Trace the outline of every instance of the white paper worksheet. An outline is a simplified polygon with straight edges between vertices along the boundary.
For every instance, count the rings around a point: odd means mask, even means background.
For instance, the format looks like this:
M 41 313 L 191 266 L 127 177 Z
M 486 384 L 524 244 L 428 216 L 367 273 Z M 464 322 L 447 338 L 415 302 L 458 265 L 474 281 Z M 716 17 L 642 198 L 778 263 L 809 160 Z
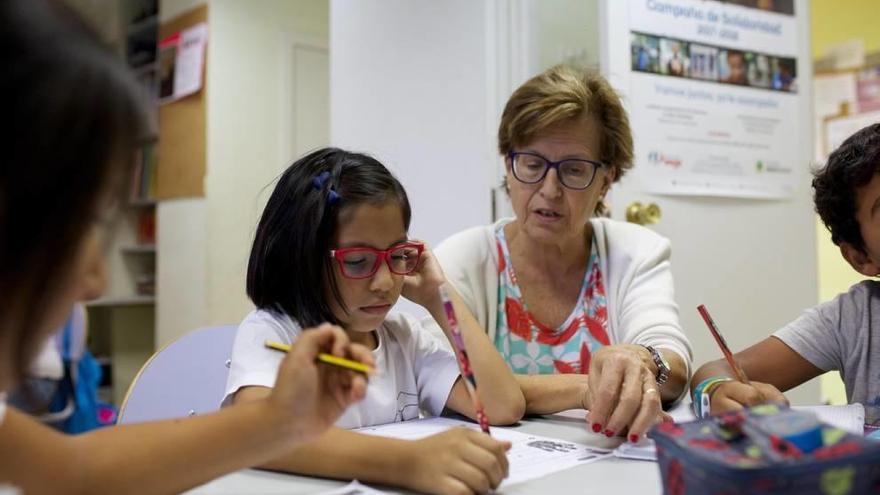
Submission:
M 355 480 L 343 487 L 329 491 L 319 493 L 319 495 L 382 495 L 388 492 L 383 492 L 362 484 L 359 481 Z
M 492 438 L 512 442 L 512 449 L 508 451 L 509 477 L 503 481 L 499 488 L 533 479 L 611 456 L 611 450 L 592 447 L 585 445 L 557 439 L 529 434 L 511 429 L 491 427 Z M 426 418 L 416 420 L 362 428 L 355 431 L 362 433 L 411 440 L 415 440 L 439 433 L 455 427 L 466 427 L 479 431 L 479 427 L 473 423 L 447 418 Z

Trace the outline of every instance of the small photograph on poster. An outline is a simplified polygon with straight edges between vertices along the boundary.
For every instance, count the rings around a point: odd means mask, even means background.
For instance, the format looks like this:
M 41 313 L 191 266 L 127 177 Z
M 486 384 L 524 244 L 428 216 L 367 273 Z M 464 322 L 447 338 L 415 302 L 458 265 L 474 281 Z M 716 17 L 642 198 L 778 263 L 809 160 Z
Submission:
M 797 90 L 796 79 L 796 62 L 793 58 L 779 57 L 771 57 L 772 84 L 772 88 L 776 90 L 794 92 Z
M 631 36 L 632 70 L 641 72 L 656 73 L 660 73 L 660 58 L 659 37 L 633 32 Z
M 744 52 L 737 50 L 728 50 L 721 50 L 719 54 L 719 81 L 730 84 L 741 85 L 748 85 L 747 70 L 747 64 Z
M 760 10 L 788 15 L 794 15 L 795 13 L 794 0 L 721 0 L 722 2 Z
M 695 79 L 701 79 L 711 81 L 717 81 L 718 77 L 718 48 L 694 43 L 690 45 L 690 76 Z
M 762 54 L 746 53 L 747 71 L 747 78 L 749 86 L 763 88 L 771 88 L 771 82 L 770 57 Z
M 660 65 L 662 74 L 680 77 L 687 77 L 689 64 L 688 44 L 678 40 L 666 39 L 660 39 Z

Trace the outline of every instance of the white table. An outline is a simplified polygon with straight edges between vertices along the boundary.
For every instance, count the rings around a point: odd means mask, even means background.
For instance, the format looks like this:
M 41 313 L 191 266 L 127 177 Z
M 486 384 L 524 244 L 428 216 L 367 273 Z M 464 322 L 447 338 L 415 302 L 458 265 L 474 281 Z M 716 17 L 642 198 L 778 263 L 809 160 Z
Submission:
M 552 474 L 542 478 L 510 486 L 499 493 L 520 494 L 584 492 L 618 494 L 662 494 L 660 474 L 656 462 L 619 459 L 611 457 L 605 459 Z M 226 495 L 256 493 L 263 494 L 303 494 L 318 493 L 345 486 L 347 482 L 247 469 L 220 478 L 187 493 L 196 494 Z M 610 440 L 587 431 L 585 421 L 568 416 L 553 415 L 523 420 L 516 428 L 525 432 L 577 442 L 599 447 L 613 448 L 621 440 Z M 398 493 L 408 493 L 384 487 L 376 486 L 377 489 Z

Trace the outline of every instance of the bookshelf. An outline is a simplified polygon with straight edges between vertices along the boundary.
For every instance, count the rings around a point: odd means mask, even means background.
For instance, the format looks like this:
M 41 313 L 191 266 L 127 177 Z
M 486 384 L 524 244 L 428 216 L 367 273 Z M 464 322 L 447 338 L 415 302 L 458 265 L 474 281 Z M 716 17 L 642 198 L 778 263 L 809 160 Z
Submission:
M 156 258 L 156 209 L 157 143 L 151 143 L 142 147 L 137 153 L 127 193 L 128 202 L 122 207 L 109 244 L 107 268 L 108 285 L 105 294 L 99 299 L 87 303 L 89 343 L 90 348 L 101 364 L 105 375 L 99 394 L 103 400 L 120 405 L 130 384 L 143 364 L 155 350 Z M 119 0 L 121 33 L 120 52 L 144 91 L 144 97 L 153 103 L 154 120 L 157 114 L 158 83 L 156 58 L 159 32 L 158 0 Z

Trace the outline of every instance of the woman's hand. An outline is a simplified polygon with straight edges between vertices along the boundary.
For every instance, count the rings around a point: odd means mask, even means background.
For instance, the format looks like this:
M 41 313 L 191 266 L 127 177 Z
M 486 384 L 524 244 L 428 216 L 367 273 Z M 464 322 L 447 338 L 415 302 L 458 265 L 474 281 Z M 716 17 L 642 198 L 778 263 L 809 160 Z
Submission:
M 717 385 L 710 392 L 711 405 L 710 410 L 711 414 L 717 414 L 733 410 L 739 410 L 751 406 L 770 401 L 788 404 L 788 400 L 780 390 L 771 384 L 751 381 L 749 385 L 736 381 L 727 381 Z
M 375 366 L 370 351 L 364 346 L 351 343 L 342 328 L 328 324 L 324 324 L 316 328 L 303 331 L 281 364 L 276 384 L 269 397 L 269 402 L 280 415 L 287 416 L 297 441 L 304 441 L 317 437 L 335 422 L 350 405 L 361 400 L 366 393 L 367 377 L 360 373 L 316 362 L 317 355 L 322 352 Z
M 428 245 L 420 241 L 412 241 L 424 244 L 424 248 L 417 267 L 413 273 L 405 277 L 402 292 L 402 296 L 409 300 L 426 308 L 439 303 L 439 288 L 446 280 L 439 263 Z
M 413 463 L 401 472 L 406 478 L 406 487 L 422 492 L 440 494 L 456 494 L 487 493 L 496 488 L 508 474 L 508 461 L 505 455 L 512 445 L 508 442 L 496 440 L 481 432 L 467 428 L 454 428 L 412 443 L 413 455 L 409 456 Z
M 655 366 L 649 352 L 642 346 L 627 344 L 617 344 L 603 347 L 592 355 L 589 372 L 589 412 L 586 418 L 593 431 L 610 437 L 628 432 L 630 441 L 636 442 L 653 424 L 666 419 L 662 409 L 660 391 L 655 379 Z

